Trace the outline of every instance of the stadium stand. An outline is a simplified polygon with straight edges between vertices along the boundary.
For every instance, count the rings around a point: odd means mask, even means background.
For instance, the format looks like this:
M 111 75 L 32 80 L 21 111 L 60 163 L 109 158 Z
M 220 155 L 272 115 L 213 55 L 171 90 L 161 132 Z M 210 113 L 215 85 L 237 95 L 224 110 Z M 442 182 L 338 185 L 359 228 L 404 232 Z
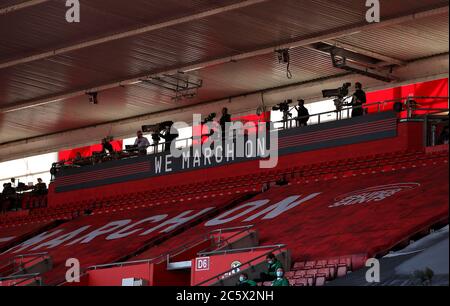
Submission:
M 36 236 L 36 241 L 17 245 L 1 256 L 2 260 L 27 252 L 48 252 L 53 261 L 54 269 L 43 274 L 45 283 L 52 284 L 61 280 L 64 266 L 62 260 L 76 249 L 84 268 L 94 265 L 126 260 L 131 262 L 152 258 L 160 258 L 164 262 L 168 254 L 173 257 L 170 251 L 184 245 L 202 245 L 188 253 L 192 258 L 204 248 L 205 232 L 215 230 L 251 225 L 258 238 L 258 245 L 288 244 L 293 266 L 288 275 L 293 285 L 321 285 L 330 280 L 361 268 L 365 258 L 381 255 L 398 246 L 407 243 L 412 236 L 423 233 L 437 224 L 448 222 L 448 185 L 445 180 L 448 176 L 448 150 L 429 153 L 418 151 L 407 151 L 368 155 L 364 158 L 339 160 L 273 171 L 268 171 L 266 175 L 252 175 L 236 177 L 232 186 L 228 185 L 229 179 L 207 185 L 193 184 L 191 188 L 183 187 L 169 195 L 162 189 L 147 196 L 141 193 L 103 200 L 95 203 L 83 203 L 74 208 L 92 209 L 92 216 L 81 216 L 46 233 Z M 193 214 L 206 207 L 217 207 L 212 214 L 208 213 L 208 218 L 198 217 L 183 226 L 183 231 L 161 237 L 150 234 L 141 237 L 133 233 L 144 230 L 129 225 L 148 216 L 163 214 L 173 217 L 188 209 Z M 275 180 L 281 175 L 286 175 L 291 183 L 283 187 L 273 186 L 267 191 L 242 203 L 242 197 L 249 197 L 244 190 L 257 190 L 261 183 Z M 48 218 L 63 219 L 62 211 L 57 213 L 50 209 L 38 209 L 32 215 L 43 219 Z M 127 242 L 125 246 L 118 240 L 110 240 L 105 235 L 117 232 L 126 232 Z M 374 216 L 382 216 L 384 222 L 380 222 Z M 67 212 L 74 211 L 72 206 Z M 431 194 L 434 201 L 429 201 Z M 87 232 L 94 232 L 91 237 Z
M 294 0 L 190 1 L 138 1 L 141 5 L 99 0 L 82 1 L 83 23 L 68 21 L 69 15 L 54 1 L 10 0 L 0 6 L 0 161 L 5 163 L 46 153 L 54 154 L 49 171 L 23 166 L 16 182 L 7 171 L 19 171 L 12 166 L 0 170 L 5 189 L 0 198 L 0 286 L 236 286 L 242 272 L 262 287 L 273 286 L 264 276 L 273 254 L 281 264 L 291 287 L 370 285 L 365 276 L 368 260 L 377 259 L 383 264 L 381 285 L 410 285 L 417 266 L 419 278 L 436 273 L 436 284 L 448 285 L 448 263 L 442 255 L 448 255 L 449 176 L 448 113 L 448 1 L 436 0 L 409 1 L 393 0 L 382 8 L 382 21 L 372 23 L 358 1 Z M 219 154 L 220 162 L 202 151 L 197 163 L 195 156 L 179 156 L 169 148 L 172 138 L 166 127 L 182 121 L 189 136 L 173 142 L 186 144 L 188 151 L 209 142 L 211 134 L 205 122 L 260 123 L 237 132 L 231 139 L 233 158 Z M 261 155 L 237 156 L 250 147 L 256 152 L 268 150 L 267 145 L 274 149 L 275 167 L 262 167 L 270 158 Z M 33 188 L 34 178 L 42 174 L 52 178 L 48 187 Z M 80 266 L 80 276 L 69 277 L 68 268 Z M 237 145 L 241 139 L 246 141 L 243 149 Z

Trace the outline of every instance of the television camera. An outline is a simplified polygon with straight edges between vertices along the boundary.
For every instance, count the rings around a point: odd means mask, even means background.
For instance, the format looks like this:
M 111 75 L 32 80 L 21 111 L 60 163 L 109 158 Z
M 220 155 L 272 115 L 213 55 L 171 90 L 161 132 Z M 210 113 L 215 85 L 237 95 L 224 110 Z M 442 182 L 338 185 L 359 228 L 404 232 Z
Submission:
M 292 112 L 291 114 L 289 105 L 292 103 L 292 99 L 288 99 L 274 106 L 273 106 L 272 110 L 276 111 L 280 111 L 283 112 L 283 120 L 287 120 L 289 118 L 287 117 L 292 117 Z
M 208 122 L 212 122 L 216 117 L 217 116 L 216 113 L 212 112 L 214 113 L 211 113 L 207 116 L 205 118 L 202 122 L 202 125 L 208 123 Z
M 322 90 L 323 97 L 326 98 L 336 98 L 333 100 L 336 108 L 336 111 L 341 111 L 342 107 L 346 105 L 349 105 L 351 103 L 345 103 L 345 100 L 350 97 L 348 97 L 349 91 L 350 86 L 351 88 L 351 84 L 350 82 L 346 82 L 340 87 L 336 89 L 328 89 Z
M 285 128 L 288 126 L 288 122 L 287 121 L 289 117 L 292 117 L 292 112 L 291 114 L 289 105 L 293 102 L 292 99 L 288 99 L 272 107 L 272 110 L 275 111 L 281 111 L 283 114 L 283 124 Z
M 164 121 L 157 124 L 149 125 L 143 125 L 141 128 L 144 133 L 151 133 L 152 140 L 156 143 L 160 141 L 160 137 L 159 135 L 164 131 L 168 129 L 173 125 L 173 121 Z

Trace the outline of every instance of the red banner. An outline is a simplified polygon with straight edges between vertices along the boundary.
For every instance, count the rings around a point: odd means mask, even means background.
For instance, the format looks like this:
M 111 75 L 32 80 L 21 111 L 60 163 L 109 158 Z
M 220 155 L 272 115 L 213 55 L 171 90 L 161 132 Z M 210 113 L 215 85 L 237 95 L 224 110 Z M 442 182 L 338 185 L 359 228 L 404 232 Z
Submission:
M 391 100 L 405 98 L 411 96 L 434 97 L 448 97 L 448 78 L 442 79 L 396 87 L 367 93 L 367 102 L 368 104 L 376 102 L 389 101 Z M 419 108 L 447 108 L 449 107 L 447 99 L 422 99 L 415 101 L 419 104 Z M 392 110 L 393 104 L 388 102 L 385 108 L 381 107 L 381 111 Z M 378 105 L 368 107 L 370 113 L 378 111 Z

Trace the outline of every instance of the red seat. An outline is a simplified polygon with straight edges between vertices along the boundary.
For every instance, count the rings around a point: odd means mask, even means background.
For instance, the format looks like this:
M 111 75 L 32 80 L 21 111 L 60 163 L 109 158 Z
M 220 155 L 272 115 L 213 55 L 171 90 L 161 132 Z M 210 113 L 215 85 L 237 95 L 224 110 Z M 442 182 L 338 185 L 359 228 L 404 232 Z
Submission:
M 295 270 L 294 278 L 302 278 L 306 276 L 306 271 L 308 270 L 297 270 L 296 272 Z
M 312 269 L 310 269 L 306 270 L 306 274 L 309 275 L 314 276 L 318 273 L 318 269 L 314 268 Z
M 322 286 L 324 285 L 326 280 L 326 276 L 324 275 L 317 275 L 315 281 L 315 286 Z
M 295 271 L 289 271 L 285 273 L 285 277 L 287 278 L 291 278 L 294 277 L 295 273 Z
M 305 264 L 305 268 L 309 269 L 310 268 L 314 268 L 316 264 L 316 261 L 307 261 Z
M 297 278 L 299 279 L 295 279 L 295 286 L 308 286 L 308 279 L 306 278 Z
M 351 264 L 351 257 L 346 256 L 344 257 L 340 257 L 339 260 L 339 265 L 343 265 L 345 264 L 347 268 L 348 269 L 350 270 L 352 265 Z
M 332 279 L 331 268 L 325 268 L 327 267 L 318 269 L 317 274 L 320 275 L 324 275 L 326 279 L 331 279 L 331 277 Z
M 347 266 L 344 264 L 340 264 L 337 269 L 337 277 L 342 277 L 346 275 L 347 273 Z

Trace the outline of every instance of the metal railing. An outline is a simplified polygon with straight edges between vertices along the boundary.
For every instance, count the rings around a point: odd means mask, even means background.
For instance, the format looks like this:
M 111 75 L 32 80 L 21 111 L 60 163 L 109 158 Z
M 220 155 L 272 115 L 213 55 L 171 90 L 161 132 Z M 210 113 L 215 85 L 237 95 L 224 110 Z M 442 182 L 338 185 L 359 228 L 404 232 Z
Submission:
M 17 286 L 24 283 L 29 281 L 33 279 L 36 281 L 39 286 L 42 286 L 42 279 L 40 273 L 35 273 L 31 274 L 17 275 L 0 278 L 0 281 L 4 281 L 21 280 L 18 282 L 13 284 L 13 286 Z
M 155 263 L 159 264 L 165 261 L 169 261 L 170 258 L 176 256 L 180 254 L 184 251 L 210 240 L 215 243 L 213 234 L 217 233 L 221 234 L 239 229 L 243 229 L 242 230 L 225 239 L 220 242 L 221 243 L 218 247 L 224 247 L 224 244 L 228 242 L 235 237 L 253 228 L 253 224 L 248 226 L 244 226 L 228 228 L 214 230 L 197 241 L 184 244 L 168 253 L 164 253 L 153 258 L 140 260 L 119 262 L 97 265 L 92 266 L 85 268 L 80 276 L 80 278 L 88 274 L 88 271 L 93 270 L 109 268 L 116 267 L 122 267 L 130 265 L 149 263 Z M 59 281 L 58 286 L 61 286 L 67 283 L 67 281 Z
M 233 231 L 237 229 L 242 229 L 242 230 L 231 236 L 223 240 L 222 243 L 227 242 L 238 235 L 239 235 L 253 227 L 253 225 L 249 225 L 251 226 L 246 226 L 231 228 L 220 229 L 212 231 L 199 240 L 192 242 L 184 244 L 176 249 L 166 253 L 161 254 L 154 258 L 134 261 L 119 262 L 99 265 L 91 266 L 86 269 L 89 270 L 95 270 L 100 268 L 119 267 L 136 264 L 145 263 L 153 263 L 159 260 L 163 260 L 157 263 L 163 262 L 170 257 L 176 256 L 180 254 L 184 251 L 210 240 L 214 238 L 213 234 L 217 232 L 222 233 Z M 219 246 L 223 248 L 223 245 Z M 214 239 L 212 242 L 214 243 Z
M 448 109 L 432 108 L 425 108 L 415 107 L 412 101 L 423 100 L 444 100 L 448 101 L 450 97 L 440 96 L 432 96 L 428 97 L 424 96 L 410 96 L 408 97 L 404 97 L 376 102 L 355 106 L 349 106 L 343 107 L 340 111 L 335 110 L 318 113 L 307 116 L 296 117 L 285 120 L 275 121 L 274 124 L 275 128 L 281 130 L 295 128 L 299 126 L 297 123 L 300 119 L 309 119 L 308 125 L 314 125 L 332 121 L 337 121 L 351 118 L 351 112 L 355 109 L 363 109 L 363 113 L 366 114 L 366 110 L 373 108 L 376 108 L 376 113 L 394 110 L 393 107 L 395 103 L 400 103 L 404 106 L 404 110 L 407 114 L 407 119 L 412 118 L 415 114 L 415 112 L 422 111 L 448 111 Z M 332 117 L 332 119 L 326 118 L 324 121 L 323 117 Z
M 364 109 L 363 113 L 370 108 L 376 108 L 376 113 L 392 110 L 395 103 L 402 103 L 407 114 L 407 119 L 414 118 L 415 112 L 426 111 L 437 111 L 448 112 L 448 109 L 424 108 L 418 108 L 414 103 L 421 100 L 444 100 L 448 101 L 450 97 L 442 96 L 410 96 L 364 104 L 356 106 L 345 106 L 339 110 L 335 110 L 313 114 L 307 116 L 290 118 L 286 120 L 274 121 L 273 124 L 276 130 L 282 130 L 300 127 L 298 123 L 300 119 L 308 119 L 308 125 L 314 125 L 326 122 L 342 120 L 351 118 L 351 112 L 355 109 Z M 130 150 L 124 150 L 110 154 L 98 154 L 94 157 L 91 157 L 86 160 L 88 164 L 95 164 L 97 159 L 103 162 L 110 160 L 133 158 L 148 155 L 153 155 L 165 152 L 165 149 L 168 142 L 158 142 L 160 143 L 150 145 L 147 149 L 146 154 L 139 154 L 136 149 Z M 196 136 L 174 140 L 176 148 L 181 148 L 192 147 L 194 142 L 201 142 L 201 138 L 208 135 L 198 135 Z M 82 167 L 82 166 L 71 164 L 70 165 L 54 163 L 51 168 L 55 170 L 55 174 L 60 167 L 68 166 L 71 167 Z M 54 173 L 51 174 L 53 178 Z
M 287 251 L 286 245 L 282 244 L 277 245 L 263 246 L 251 248 L 237 249 L 240 252 L 244 252 L 253 250 L 258 249 L 263 249 L 267 248 L 270 250 L 240 265 L 239 267 L 235 267 L 228 270 L 220 273 L 195 285 L 200 286 L 211 283 L 211 282 L 217 280 L 212 284 L 223 281 L 234 276 L 233 272 L 238 268 L 242 271 L 249 269 L 255 266 L 253 263 L 258 260 L 262 258 L 266 258 L 268 254 L 274 254 L 274 255 L 283 253 L 283 252 Z M 259 261 L 256 265 L 262 264 Z M 219 253 L 215 253 L 210 255 L 215 255 Z M 205 253 L 206 255 L 211 254 L 209 253 Z M 224 254 L 229 254 L 228 252 Z M 226 277 L 224 276 L 229 275 Z
M 49 252 L 40 252 L 42 253 L 25 254 L 17 255 L 12 258 L 5 261 L 6 263 L 0 269 L 6 268 L 11 265 L 11 268 L 2 272 L 8 274 L 9 276 L 13 276 L 23 271 L 26 265 L 34 261 L 39 258 L 41 258 L 45 259 L 45 257 L 50 257 L 48 253 Z M 25 258 L 30 258 L 31 256 L 31 260 L 25 261 Z M 16 272 L 16 269 L 20 269 L 18 270 Z
M 233 227 L 222 229 L 223 228 L 215 230 L 214 230 L 210 232 L 211 238 L 215 233 L 219 233 L 219 240 L 217 241 L 213 241 L 218 245 L 215 245 L 215 248 L 222 248 L 227 244 L 233 239 L 238 236 L 253 229 L 254 225 L 249 225 L 247 226 L 243 226 Z M 237 230 L 241 230 L 236 232 L 232 235 L 226 238 L 222 241 L 221 236 L 223 233 L 235 231 Z

